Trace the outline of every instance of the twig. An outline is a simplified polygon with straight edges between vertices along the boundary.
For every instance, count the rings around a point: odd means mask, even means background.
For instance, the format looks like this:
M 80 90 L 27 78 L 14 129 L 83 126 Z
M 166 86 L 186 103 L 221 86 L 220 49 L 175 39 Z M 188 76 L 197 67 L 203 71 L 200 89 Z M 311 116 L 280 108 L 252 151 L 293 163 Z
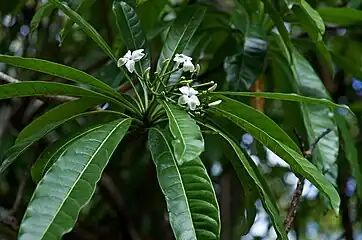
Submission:
M 48 102 L 51 101 L 62 102 L 66 102 L 74 100 L 78 99 L 77 98 L 68 96 L 46 96 L 42 97 L 36 97 L 42 101 Z M 0 79 L 9 83 L 18 83 L 23 82 L 6 74 L 2 72 L 0 72 Z
M 303 190 L 305 181 L 305 177 L 299 177 L 299 178 L 296 189 L 293 195 L 291 203 L 290 208 L 284 221 L 284 223 L 285 231 L 288 233 L 294 221 L 296 215 L 297 209 L 300 203 Z M 332 130 L 328 128 L 319 136 L 317 138 L 310 146 L 309 149 L 305 150 L 305 146 L 300 135 L 297 133 L 295 129 L 294 130 L 299 142 L 301 150 L 303 154 L 306 159 L 310 159 L 311 158 L 314 151 L 318 142 L 330 132 Z

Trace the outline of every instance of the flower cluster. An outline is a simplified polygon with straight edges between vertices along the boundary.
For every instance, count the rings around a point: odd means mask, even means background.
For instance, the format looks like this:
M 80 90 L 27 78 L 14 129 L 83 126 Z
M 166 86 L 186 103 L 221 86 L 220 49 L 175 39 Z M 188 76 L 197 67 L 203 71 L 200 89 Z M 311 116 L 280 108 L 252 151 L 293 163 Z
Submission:
M 201 105 L 199 98 L 198 99 L 199 92 L 189 85 L 193 80 L 189 80 L 185 81 L 180 81 L 175 85 L 188 85 L 186 86 L 182 86 L 178 88 L 182 95 L 178 99 L 178 104 L 182 105 L 186 105 L 188 110 L 195 111 L 197 107 Z M 128 50 L 126 54 L 118 60 L 117 65 L 118 67 L 125 66 L 130 73 L 135 72 L 135 63 L 141 60 L 145 56 L 144 52 L 143 54 L 144 49 L 137 49 L 139 50 L 132 51 Z M 175 54 L 173 61 L 176 62 L 174 70 L 168 73 L 164 73 L 161 77 L 172 73 L 181 69 L 185 72 L 190 72 L 194 74 L 200 70 L 198 63 L 196 68 L 192 62 L 192 58 L 183 54 Z M 215 90 L 216 86 L 215 82 L 209 82 L 209 83 L 197 85 L 196 87 L 204 86 L 212 84 L 213 86 L 208 89 L 208 91 L 203 91 L 202 94 L 206 92 L 211 92 Z M 210 107 L 215 106 L 221 103 L 221 100 L 219 100 L 205 105 Z

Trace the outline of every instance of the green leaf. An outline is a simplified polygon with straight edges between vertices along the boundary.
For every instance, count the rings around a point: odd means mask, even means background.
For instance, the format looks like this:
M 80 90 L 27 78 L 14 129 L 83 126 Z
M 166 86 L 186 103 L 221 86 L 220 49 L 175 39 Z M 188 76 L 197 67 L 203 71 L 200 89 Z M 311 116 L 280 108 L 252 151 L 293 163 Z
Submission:
M 331 132 L 320 140 L 313 154 L 313 159 L 319 162 L 321 167 L 327 169 L 336 161 L 338 153 L 339 145 L 338 131 L 335 120 L 333 117 L 333 112 L 331 109 L 321 105 L 301 104 L 301 108 L 303 115 L 304 124 L 307 130 L 308 138 L 310 144 L 313 142 L 328 128 L 332 129 L 332 132 Z M 298 93 L 304 95 L 315 96 L 330 99 L 329 95 L 323 84 L 306 59 L 296 51 L 294 53 L 295 62 L 294 79 L 289 78 L 294 89 Z
M 282 41 L 288 51 L 287 51 L 289 56 L 288 57 L 289 60 L 292 61 L 292 53 L 293 47 L 288 31 L 285 26 L 283 20 L 278 12 L 275 8 L 271 3 L 270 0 L 261 0 L 263 1 L 266 12 L 268 13 L 276 26 L 280 35 L 281 35 Z
M 88 23 L 77 13 L 71 9 L 66 5 L 62 3 L 57 0 L 48 0 L 54 4 L 61 10 L 72 20 L 77 24 L 78 24 L 81 29 L 90 37 L 91 37 L 96 44 L 115 62 L 117 62 L 117 60 L 108 44 L 105 41 L 97 31 Z
M 336 119 L 343 141 L 344 152 L 346 153 L 346 157 L 349 163 L 352 174 L 357 184 L 357 189 L 356 187 L 357 192 L 358 199 L 362 199 L 362 174 L 360 170 L 361 168 L 359 161 L 358 153 L 357 149 L 355 145 L 355 141 L 351 135 L 350 128 L 349 130 L 347 119 L 340 115 L 339 111 L 335 111 Z
M 227 80 L 231 86 L 235 91 L 248 90 L 257 79 L 261 75 L 264 70 L 266 63 L 267 47 L 267 43 L 263 37 L 259 37 L 259 34 L 255 32 L 256 31 L 262 29 L 261 26 L 249 26 L 249 31 L 245 37 L 244 46 L 242 50 L 238 53 L 234 55 L 230 56 L 225 59 L 224 68 L 227 76 Z M 256 30 L 251 30 L 251 28 Z
M 210 109 L 209 111 L 216 112 L 214 111 L 229 113 L 227 114 L 221 114 L 230 119 L 231 114 L 236 114 L 237 118 L 239 118 L 243 121 L 247 123 L 247 126 L 254 128 L 262 129 L 267 134 L 271 136 L 276 140 L 280 142 L 284 143 L 292 148 L 296 151 L 300 153 L 300 149 L 298 145 L 273 121 L 269 117 L 255 109 L 242 103 L 232 99 L 226 97 L 221 95 L 220 95 L 215 98 L 223 100 L 221 101 L 223 102 L 219 105 Z
M 131 119 L 122 119 L 97 127 L 92 131 L 86 134 L 68 146 L 66 150 L 55 163 L 47 172 L 36 188 L 28 206 L 22 221 L 19 232 L 19 239 L 60 239 L 62 235 L 70 231 L 73 227 L 80 211 L 89 201 L 95 190 L 96 184 L 99 180 L 113 152 L 126 133 L 131 123 Z
M 50 82 L 40 81 L 30 81 L 32 82 L 27 82 L 11 83 L 3 85 L 0 85 L 0 99 L 5 99 L 17 97 L 42 96 L 53 95 L 72 96 L 94 98 L 103 99 L 105 103 L 107 101 L 120 105 L 121 103 L 114 99 L 105 95 L 86 89 L 66 84 Z
M 304 103 L 311 104 L 322 104 L 332 108 L 342 108 L 348 110 L 353 116 L 354 114 L 350 108 L 346 105 L 337 104 L 325 98 L 318 98 L 302 96 L 294 93 L 284 93 L 262 92 L 214 92 L 210 94 L 218 94 L 232 96 L 254 97 L 271 99 L 287 101 L 291 101 Z
M 185 48 L 200 25 L 206 12 L 206 8 L 187 8 L 181 12 L 172 25 L 169 31 L 162 49 L 160 57 L 158 61 L 157 70 L 160 72 L 162 68 L 164 73 L 172 69 L 174 63 L 173 58 L 176 53 L 182 53 Z M 166 59 L 170 60 L 163 67 L 163 64 Z
M 126 46 L 128 50 L 145 49 L 146 54 L 142 60 L 137 63 L 139 71 L 139 73 L 143 73 L 146 68 L 150 66 L 149 51 L 147 46 L 146 37 L 142 30 L 140 22 L 138 19 L 137 14 L 134 9 L 125 2 L 119 1 L 121 2 L 115 1 L 113 3 L 113 11 L 116 17 L 117 23 L 118 28 L 122 36 L 123 42 Z
M 26 140 L 28 138 L 32 138 L 36 134 L 42 132 L 46 133 L 50 131 L 61 124 L 58 123 L 62 122 L 66 119 L 74 117 L 73 116 L 83 112 L 95 105 L 103 103 L 103 100 L 86 98 L 82 98 L 77 100 L 76 100 L 65 103 L 50 110 L 39 117 L 26 126 L 19 134 L 16 141 L 16 144 Z M 44 133 L 40 135 L 45 135 Z
M 119 93 L 114 89 L 113 89 L 106 84 L 90 75 L 86 73 L 68 66 L 55 63 L 44 60 L 32 58 L 26 58 L 11 56 L 4 55 L 0 55 L 0 61 L 14 66 L 36 71 L 40 72 L 54 76 L 60 77 L 90 86 L 102 92 L 116 98 L 120 97 Z
M 321 17 L 316 10 L 315 10 L 304 0 L 298 0 L 298 4 L 294 5 L 293 10 L 297 18 L 301 24 L 303 28 L 309 35 L 315 43 L 318 51 L 324 59 L 327 64 L 328 64 L 330 69 L 333 70 L 333 65 L 331 57 L 329 51 L 327 47 L 323 41 L 323 36 L 325 32 L 325 26 L 323 21 Z
M 308 161 L 308 160 L 301 156 L 300 151 L 294 142 L 290 138 L 288 141 L 288 136 L 274 123 L 267 117 L 263 114 L 253 109 L 248 106 L 227 98 L 220 96 L 223 100 L 222 104 L 209 109 L 208 111 L 227 118 L 246 131 L 253 135 L 256 139 L 267 147 L 288 163 L 293 171 L 303 176 L 312 183 L 329 198 L 332 207 L 338 215 L 339 201 L 339 197 L 338 193 L 334 188 L 314 165 Z
M 0 167 L 0 174 L 4 171 L 21 155 L 35 143 L 43 137 L 64 123 L 77 118 L 90 115 L 91 114 L 96 114 L 100 111 L 95 111 L 91 112 L 81 113 L 74 115 L 69 115 L 63 119 L 61 116 L 55 116 L 54 122 L 48 122 L 48 120 L 59 113 L 59 108 L 53 111 L 49 114 L 44 114 L 45 118 L 41 119 L 40 121 L 45 123 L 44 127 L 31 135 L 23 139 L 17 139 L 15 145 L 8 150 Z M 78 106 L 81 112 L 84 110 L 84 106 Z M 113 112 L 120 116 L 124 116 L 124 114 L 117 112 Z M 102 113 L 108 113 L 109 111 L 104 110 Z M 31 125 L 31 129 L 35 128 Z M 37 125 L 39 122 L 34 123 Z M 90 102 L 95 100 L 89 100 Z M 39 126 L 34 126 L 37 127 Z
M 163 101 L 161 103 L 167 114 L 169 121 L 169 127 L 174 139 L 172 142 L 172 144 L 177 162 L 180 166 L 187 162 L 191 161 L 198 157 L 204 150 L 204 141 L 199 127 L 196 123 L 194 119 L 192 119 L 186 111 L 178 106 L 173 104 Z
M 96 0 L 81 0 L 79 4 L 75 10 L 78 14 L 85 13 L 83 12 L 89 11 L 90 7 L 94 4 Z M 71 19 L 67 19 L 66 23 L 63 29 L 61 30 L 60 35 L 61 38 L 60 41 L 62 43 L 71 30 L 74 23 L 75 22 Z
M 118 112 L 103 110 L 104 111 L 90 112 L 76 116 L 78 117 L 87 117 L 87 120 L 85 124 L 81 126 L 79 130 L 75 130 L 71 135 L 72 136 L 62 137 L 54 143 L 48 146 L 40 155 L 37 160 L 32 167 L 31 171 L 31 175 L 34 182 L 38 183 L 42 178 L 47 170 L 52 166 L 69 145 L 89 132 L 94 130 L 97 126 L 101 127 L 101 126 L 110 122 L 118 119 L 123 115 Z
M 351 8 L 340 8 L 328 7 L 324 7 L 322 8 L 318 8 L 317 10 L 318 12 L 325 22 L 336 24 L 343 26 L 348 26 L 352 25 L 359 24 L 362 22 L 362 11 L 360 10 L 355 9 Z
M 269 214 L 271 218 L 274 227 L 277 233 L 279 239 L 283 239 L 287 240 L 288 238 L 284 229 L 283 219 L 280 217 L 280 213 L 278 207 L 275 202 L 277 202 L 270 189 L 265 179 L 262 175 L 253 161 L 250 157 L 241 150 L 240 146 L 227 135 L 224 133 L 209 125 L 205 124 L 205 126 L 216 132 L 228 142 L 239 159 L 230 158 L 231 162 L 238 177 L 241 182 L 244 178 L 245 172 L 251 177 L 258 192 L 262 200 L 265 209 Z
M 30 24 L 31 32 L 35 31 L 38 28 L 39 24 L 40 23 L 42 18 L 46 16 L 49 16 L 54 9 L 55 8 L 54 4 L 50 3 L 46 3 L 42 5 L 41 5 L 36 12 L 33 17 Z
M 156 168 L 158 180 L 162 191 L 166 199 L 170 222 L 172 229 L 177 240 L 200 239 L 220 239 L 220 221 L 219 210 L 215 194 L 211 181 L 201 160 L 197 157 L 191 161 L 187 162 L 180 166 L 177 163 L 173 155 L 168 136 L 158 129 L 152 128 L 149 133 L 149 146 Z

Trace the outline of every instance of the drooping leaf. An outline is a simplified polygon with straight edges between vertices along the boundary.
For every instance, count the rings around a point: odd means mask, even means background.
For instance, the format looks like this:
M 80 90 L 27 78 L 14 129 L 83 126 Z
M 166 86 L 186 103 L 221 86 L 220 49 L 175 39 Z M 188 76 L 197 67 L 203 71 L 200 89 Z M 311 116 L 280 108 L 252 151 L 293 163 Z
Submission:
M 89 201 L 95 190 L 96 184 L 99 180 L 106 165 L 113 152 L 126 133 L 131 123 L 131 119 L 122 119 L 104 125 L 86 134 L 68 146 L 66 150 L 47 172 L 36 188 L 28 206 L 20 226 L 19 235 L 19 239 L 60 239 L 62 235 L 70 231 L 73 227 L 78 217 L 79 212 Z
M 226 58 L 224 63 L 224 67 L 229 85 L 236 91 L 248 90 L 261 74 L 264 70 L 266 62 L 267 46 L 266 35 L 261 24 L 254 22 L 248 15 L 242 5 L 236 4 L 236 11 L 233 12 L 232 21 L 236 26 L 244 35 L 244 46 L 235 54 Z
M 332 108 L 342 108 L 347 110 L 351 113 L 350 114 L 354 115 L 350 108 L 346 105 L 337 104 L 325 98 L 320 98 L 308 97 L 300 95 L 293 93 L 284 93 L 264 92 L 214 92 L 210 94 L 219 94 L 229 96 L 237 96 L 254 97 L 271 99 L 287 101 L 291 101 L 300 102 L 308 104 L 322 104 Z
M 113 11 L 116 17 L 117 23 L 118 28 L 120 32 L 124 43 L 128 50 L 144 49 L 146 55 L 137 64 L 139 72 L 143 73 L 146 68 L 150 66 L 150 56 L 149 51 L 146 40 L 146 37 L 142 30 L 141 25 L 135 10 L 125 2 L 119 1 L 113 1 Z
M 42 5 L 41 5 L 34 15 L 32 19 L 30 24 L 31 32 L 35 31 L 38 27 L 40 22 L 43 17 L 49 16 L 54 9 L 55 8 L 54 4 L 50 3 L 46 3 Z
M 282 136 L 283 132 L 275 133 L 275 129 L 280 129 L 279 127 L 275 128 L 271 122 L 273 122 L 261 113 L 255 110 L 254 112 L 250 111 L 252 108 L 222 96 L 223 101 L 222 104 L 208 110 L 208 111 L 227 118 L 246 131 L 288 163 L 293 171 L 303 176 L 312 183 L 329 198 L 331 205 L 338 215 L 339 203 L 340 202 L 338 192 L 334 188 L 315 166 L 302 156 L 298 148 L 296 152 L 296 144 L 291 141 L 293 140 L 285 141 L 289 138 Z M 253 115 L 247 114 L 248 113 L 253 113 Z
M 0 61 L 14 66 L 36 71 L 48 74 L 54 76 L 61 77 L 73 81 L 87 85 L 101 91 L 101 92 L 117 98 L 121 97 L 118 92 L 114 89 L 110 87 L 106 84 L 86 73 L 68 66 L 55 63 L 44 60 L 32 58 L 26 58 L 11 56 L 4 55 L 0 55 Z
M 204 150 L 204 141 L 199 127 L 196 123 L 195 120 L 190 117 L 186 111 L 175 105 L 165 101 L 161 101 L 162 105 L 166 112 L 169 120 L 169 127 L 174 139 L 172 142 L 174 153 L 177 162 L 180 166 L 187 162 L 191 161 L 198 157 Z
M 106 42 L 96 30 L 88 23 L 77 13 L 71 9 L 66 5 L 62 3 L 57 0 L 48 0 L 54 4 L 79 26 L 87 35 L 93 39 L 93 40 L 105 53 L 107 55 L 115 62 L 117 62 L 117 60 L 108 44 Z
M 201 23 L 205 14 L 206 10 L 205 8 L 187 8 L 183 11 L 182 11 L 175 21 L 173 23 L 169 31 L 162 49 L 160 57 L 158 61 L 157 71 L 161 71 L 162 68 L 164 72 L 168 72 L 174 64 L 173 58 L 176 53 L 182 53 L 183 51 Z M 170 59 L 163 67 L 163 64 L 166 59 Z
M 95 0 L 81 0 L 79 4 L 75 10 L 78 14 L 81 14 L 89 10 L 89 9 L 95 2 Z M 71 19 L 67 19 L 66 23 L 63 29 L 61 30 L 60 35 L 60 42 L 62 43 L 70 31 L 74 23 L 74 21 L 70 18 Z
M 158 129 L 152 128 L 149 133 L 149 145 L 152 157 L 156 167 L 158 180 L 162 191 L 166 199 L 170 222 L 172 229 L 177 240 L 196 239 L 220 239 L 220 221 L 219 210 L 215 194 L 210 179 L 204 166 L 199 157 L 197 157 L 191 161 L 187 162 L 180 166 L 178 165 L 171 148 L 169 144 L 169 136 Z
M 237 160 L 233 158 L 230 159 L 236 173 L 241 182 L 243 180 L 245 172 L 253 179 L 254 184 L 258 191 L 263 203 L 265 209 L 269 214 L 271 218 L 274 227 L 277 233 L 279 239 L 288 239 L 288 238 L 284 229 L 283 219 L 280 217 L 280 213 L 278 207 L 275 202 L 277 202 L 270 189 L 265 179 L 260 172 L 252 160 L 241 150 L 240 146 L 233 141 L 229 136 L 210 125 L 204 125 L 216 132 L 228 142 L 237 156 L 238 158 Z
M 362 11 L 357 9 L 349 8 L 343 7 L 345 8 L 325 7 L 324 7 L 316 9 L 325 22 L 336 24 L 343 26 L 348 26 L 358 24 L 362 22 Z
M 352 136 L 349 128 L 347 120 L 343 116 L 342 117 L 338 111 L 335 111 L 336 119 L 343 141 L 343 146 L 345 154 L 346 152 L 346 157 L 349 163 L 353 178 L 355 179 L 356 183 L 356 189 L 357 195 L 359 199 L 362 199 L 362 175 L 360 170 L 361 168 L 359 160 L 358 153 L 357 149 L 355 145 L 355 141 Z

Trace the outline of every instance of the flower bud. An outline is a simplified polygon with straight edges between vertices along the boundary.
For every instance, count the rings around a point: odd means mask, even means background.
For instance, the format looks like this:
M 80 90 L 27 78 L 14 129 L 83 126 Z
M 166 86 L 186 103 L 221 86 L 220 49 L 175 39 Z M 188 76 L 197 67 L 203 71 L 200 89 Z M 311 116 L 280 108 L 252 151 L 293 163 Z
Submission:
M 216 83 L 208 89 L 208 92 L 213 92 L 217 87 L 217 83 Z
M 211 103 L 208 104 L 209 107 L 214 106 L 215 106 L 219 105 L 222 101 L 223 100 L 219 100 L 215 101 Z
M 143 75 L 146 80 L 148 80 L 150 77 L 150 69 L 152 68 L 148 67 L 144 72 Z

